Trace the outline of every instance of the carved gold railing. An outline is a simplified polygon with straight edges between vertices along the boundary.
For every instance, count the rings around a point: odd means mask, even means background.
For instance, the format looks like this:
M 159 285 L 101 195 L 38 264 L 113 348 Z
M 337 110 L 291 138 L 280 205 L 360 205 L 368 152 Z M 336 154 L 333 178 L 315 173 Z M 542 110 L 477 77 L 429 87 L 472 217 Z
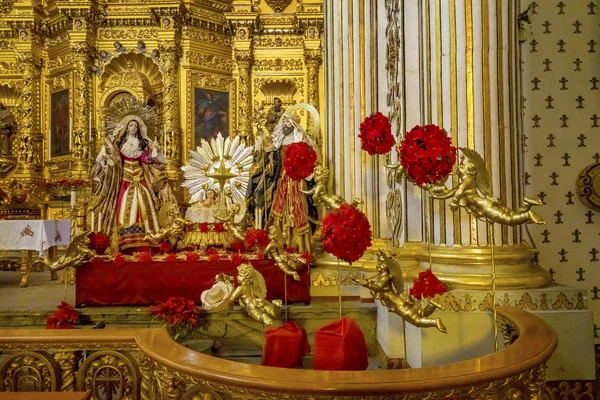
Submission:
M 557 345 L 557 338 L 553 329 L 540 318 L 518 309 L 502 307 L 498 311 L 508 347 L 496 353 L 475 359 L 434 367 L 399 370 L 360 371 L 322 371 L 281 369 L 238 363 L 195 352 L 175 343 L 163 329 L 63 330 L 22 330 L 0 331 L 0 347 L 3 351 L 0 367 L 0 390 L 5 391 L 39 390 L 52 391 L 90 391 L 93 398 L 166 399 L 192 399 L 215 400 L 238 399 L 512 399 L 539 399 L 544 385 L 546 364 Z

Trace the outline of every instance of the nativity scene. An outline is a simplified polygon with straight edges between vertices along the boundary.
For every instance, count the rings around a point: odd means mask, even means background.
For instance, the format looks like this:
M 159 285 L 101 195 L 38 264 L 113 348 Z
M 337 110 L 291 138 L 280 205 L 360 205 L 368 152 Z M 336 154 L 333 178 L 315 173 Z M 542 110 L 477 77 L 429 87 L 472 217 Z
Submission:
M 538 104 L 524 102 L 538 90 L 538 55 L 525 53 L 516 46 L 536 48 L 545 37 L 535 26 L 551 19 L 557 26 L 570 26 L 562 15 L 577 16 L 583 35 L 590 35 L 594 9 L 559 3 L 557 17 L 552 5 L 473 2 L 407 4 L 403 2 L 288 0 L 142 3 L 52 2 L 37 5 L 0 0 L 0 245 L 0 393 L 36 392 L 82 399 L 526 399 L 585 398 L 595 391 L 594 328 L 592 270 L 567 241 L 587 246 L 590 233 L 573 214 L 556 213 L 558 189 L 572 163 L 582 170 L 567 194 L 567 206 L 593 223 L 596 191 L 593 182 L 597 166 L 554 151 L 554 141 L 562 141 Z M 594 53 L 576 48 L 578 67 L 598 61 Z M 560 237 L 559 261 L 544 255 Z M 581 114 L 596 92 L 587 93 L 578 100 Z M 570 282 L 566 271 L 577 263 L 577 282 Z M 540 142 L 539 123 L 554 134 Z M 566 150 L 592 157 L 586 145 Z M 563 68 L 559 73 L 576 82 L 581 78 Z M 522 117 L 531 111 L 532 129 Z M 590 249 L 591 263 L 598 261 L 595 248 Z M 566 113 L 559 128 L 568 129 Z M 550 178 L 552 188 L 537 183 Z M 570 121 L 589 135 L 589 128 Z

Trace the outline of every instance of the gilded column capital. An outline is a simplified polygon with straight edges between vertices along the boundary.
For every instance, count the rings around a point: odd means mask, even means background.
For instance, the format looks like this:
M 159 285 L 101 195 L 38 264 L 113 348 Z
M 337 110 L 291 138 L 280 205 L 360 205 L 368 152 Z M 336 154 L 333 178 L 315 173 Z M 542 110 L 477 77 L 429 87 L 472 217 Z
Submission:
M 236 63 L 240 66 L 249 67 L 253 60 L 253 54 L 251 50 L 236 50 L 234 55 L 235 57 Z
M 323 53 L 322 49 L 318 48 L 320 49 L 305 49 L 304 54 L 305 63 L 307 64 L 307 67 L 317 67 L 322 63 L 323 59 Z
M 162 62 L 163 57 L 172 57 L 174 56 L 178 58 L 182 55 L 181 49 L 177 43 L 177 42 L 170 40 L 164 40 L 159 42 L 158 47 L 160 54 L 160 58 Z

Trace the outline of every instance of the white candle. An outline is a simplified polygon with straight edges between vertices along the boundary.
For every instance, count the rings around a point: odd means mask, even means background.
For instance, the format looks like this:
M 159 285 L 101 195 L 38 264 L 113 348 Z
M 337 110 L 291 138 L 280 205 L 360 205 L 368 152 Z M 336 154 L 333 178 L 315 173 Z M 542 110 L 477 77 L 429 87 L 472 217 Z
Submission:
M 76 192 L 77 191 L 73 190 L 71 192 L 71 205 L 73 208 L 76 204 Z
M 92 212 L 91 215 L 91 232 L 95 232 L 96 231 L 95 224 L 95 212 Z
M 92 113 L 90 110 L 89 119 L 89 141 L 91 145 L 92 139 Z

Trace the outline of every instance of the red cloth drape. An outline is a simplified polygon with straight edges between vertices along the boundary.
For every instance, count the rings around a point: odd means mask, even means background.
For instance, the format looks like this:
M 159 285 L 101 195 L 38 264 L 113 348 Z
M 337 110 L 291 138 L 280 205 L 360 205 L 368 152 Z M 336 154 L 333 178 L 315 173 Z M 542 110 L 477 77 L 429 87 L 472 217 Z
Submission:
M 262 361 L 262 365 L 284 368 L 296 368 L 302 364 L 302 355 L 310 351 L 306 332 L 293 321 L 288 321 L 282 327 L 270 328 L 265 335 L 265 343 Z
M 237 267 L 229 260 L 221 260 L 215 264 L 205 261 L 197 261 L 189 263 L 185 261 L 167 262 L 161 261 L 139 262 L 126 262 L 118 267 L 111 261 L 102 261 L 85 264 L 77 268 L 76 281 L 76 305 L 123 305 L 154 304 L 166 300 L 170 297 L 185 297 L 200 302 L 200 296 L 203 291 L 211 288 L 215 281 L 215 276 L 221 272 L 237 277 Z M 284 275 L 271 260 L 254 260 L 249 262 L 264 276 L 267 287 L 267 299 L 284 299 Z M 308 302 L 310 300 L 308 271 L 305 267 L 300 273 L 301 281 L 297 281 L 287 277 L 288 301 Z
M 336 321 L 320 328 L 314 333 L 314 363 L 313 368 L 316 370 L 365 370 L 368 366 L 368 351 L 364 335 L 355 321 L 348 317 L 344 317 Z

